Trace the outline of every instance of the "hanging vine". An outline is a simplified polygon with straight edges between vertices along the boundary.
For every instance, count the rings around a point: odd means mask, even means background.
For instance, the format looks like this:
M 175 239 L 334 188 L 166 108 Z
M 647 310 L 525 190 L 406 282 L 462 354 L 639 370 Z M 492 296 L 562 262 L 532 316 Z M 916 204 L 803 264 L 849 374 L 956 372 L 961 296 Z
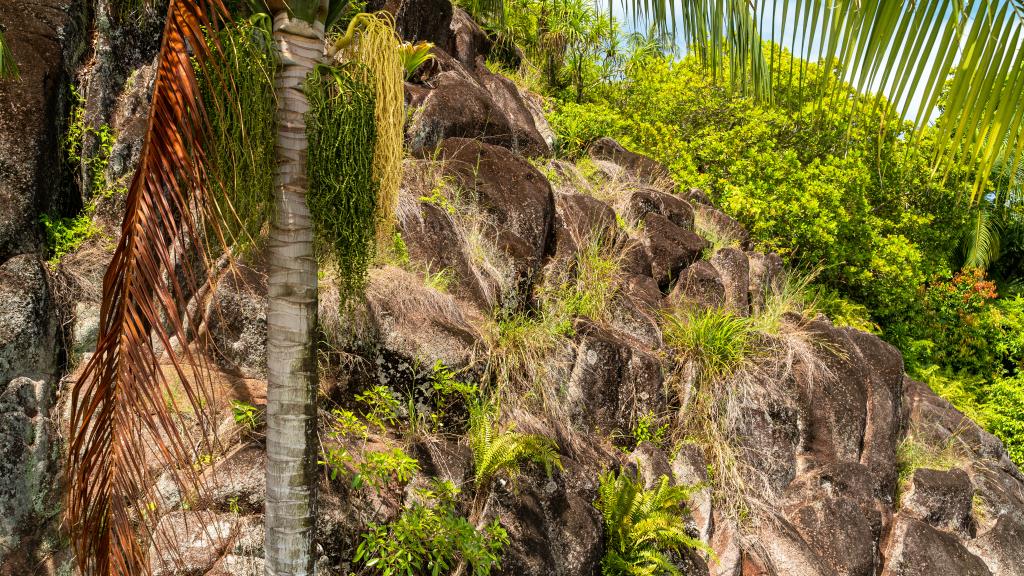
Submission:
M 373 87 L 376 98 L 374 112 L 377 128 L 377 137 L 374 153 L 373 175 L 379 184 L 377 208 L 375 214 L 377 243 L 383 247 L 390 246 L 401 178 L 403 149 L 404 99 L 404 66 L 400 52 L 401 43 L 395 32 L 393 15 L 382 11 L 375 13 L 360 13 L 352 19 L 345 33 L 334 41 L 330 51 L 339 62 L 359 63 L 363 65 L 354 69 L 358 79 Z
M 273 173 L 271 169 L 275 161 L 275 101 L 273 91 L 275 69 L 269 18 L 260 14 L 225 27 L 209 43 L 217 46 L 223 60 L 215 66 L 200 67 L 197 79 L 202 93 L 211 133 L 211 143 L 204 152 L 210 174 L 210 194 L 213 209 L 219 216 L 220 227 L 209 232 L 221 236 L 213 241 L 214 245 L 231 247 L 235 256 L 257 245 L 263 226 L 269 221 L 273 206 Z
M 375 120 L 375 94 L 371 83 L 365 80 L 373 74 L 360 64 L 350 63 L 338 67 L 318 66 L 306 81 L 305 90 L 311 108 L 306 115 L 306 130 L 308 141 L 307 173 L 309 184 L 306 200 L 310 212 L 319 249 L 336 262 L 341 306 L 344 311 L 364 288 L 367 268 L 373 259 L 378 208 L 378 182 L 375 176 L 375 147 L 379 133 Z

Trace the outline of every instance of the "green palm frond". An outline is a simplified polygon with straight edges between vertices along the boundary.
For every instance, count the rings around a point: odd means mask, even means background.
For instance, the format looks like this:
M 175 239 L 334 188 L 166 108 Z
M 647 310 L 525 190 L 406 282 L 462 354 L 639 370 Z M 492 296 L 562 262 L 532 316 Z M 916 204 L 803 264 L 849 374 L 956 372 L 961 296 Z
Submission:
M 596 506 L 604 518 L 606 541 L 606 552 L 602 562 L 602 576 L 624 576 L 682 574 L 672 561 L 671 554 L 693 549 L 711 552 L 705 544 L 687 534 L 681 518 L 691 490 L 686 486 L 671 486 L 667 476 L 662 476 L 657 485 L 646 491 L 642 484 L 628 473 L 608 471 L 601 475 Z
M 469 440 L 473 456 L 475 474 L 474 479 L 477 489 L 485 488 L 500 474 L 504 473 L 513 478 L 518 474 L 518 468 L 521 463 L 528 461 L 543 465 L 549 477 L 555 468 L 561 470 L 562 466 L 557 446 L 553 440 L 544 436 L 519 433 L 510 428 L 502 431 L 496 427 L 497 409 L 491 402 L 483 401 L 470 407 L 470 417 Z
M 1002 227 L 998 219 L 987 206 L 976 209 L 961 242 L 961 247 L 964 268 L 977 268 L 985 271 L 999 258 L 1001 246 Z
M 18 66 L 10 49 L 7 41 L 0 30 L 0 80 L 16 80 L 20 78 L 20 74 Z

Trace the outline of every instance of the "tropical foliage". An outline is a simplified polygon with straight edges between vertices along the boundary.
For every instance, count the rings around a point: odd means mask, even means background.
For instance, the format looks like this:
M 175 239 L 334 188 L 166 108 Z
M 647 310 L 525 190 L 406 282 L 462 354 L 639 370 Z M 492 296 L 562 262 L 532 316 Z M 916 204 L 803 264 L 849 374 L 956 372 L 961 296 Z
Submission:
M 602 576 L 654 576 L 668 574 L 679 576 L 684 574 L 674 561 L 687 549 L 706 550 L 706 546 L 686 532 L 682 514 L 691 490 L 682 486 L 672 486 L 667 476 L 662 476 L 650 490 L 644 489 L 642 482 L 626 472 L 607 471 L 601 475 L 595 505 L 603 516 L 606 541 L 602 567 Z
M 543 466 L 549 476 L 556 468 L 561 469 L 561 462 L 557 446 L 551 439 L 540 435 L 520 433 L 508 428 L 502 430 L 497 423 L 498 407 L 492 403 L 483 401 L 470 408 L 470 425 L 468 435 L 473 457 L 474 473 L 474 482 L 478 492 L 487 491 L 495 478 L 500 474 L 507 474 L 513 478 L 518 474 L 520 464 L 529 461 Z
M 509 542 L 508 534 L 496 520 L 479 529 L 455 511 L 458 488 L 449 482 L 435 481 L 430 488 L 418 490 L 419 501 L 403 510 L 396 520 L 388 523 L 371 525 L 357 548 L 354 560 L 365 564 L 373 573 L 384 576 L 420 574 L 437 576 L 450 573 L 460 563 L 468 564 L 471 576 L 487 576 L 500 565 L 500 554 Z
M 794 263 L 823 268 L 819 282 L 843 301 L 866 307 L 884 335 L 905 348 L 914 370 L 958 381 L 983 383 L 948 387 L 1019 455 L 1020 305 L 995 296 L 1018 279 L 1013 263 L 1022 259 L 1019 169 L 1024 143 L 1024 52 L 1019 49 L 1023 22 L 1019 3 L 988 0 L 895 2 L 853 0 L 763 3 L 682 1 L 676 14 L 668 2 L 628 2 L 633 12 L 653 17 L 652 35 L 623 38 L 615 21 L 583 0 L 463 0 L 496 40 L 493 64 L 516 69 L 518 78 L 552 96 L 560 153 L 578 157 L 594 137 L 611 135 L 667 164 L 679 183 L 701 186 L 751 230 L 755 242 Z M 342 306 L 357 296 L 374 249 L 390 247 L 402 163 L 403 79 L 427 59 L 422 46 L 401 50 L 390 16 L 361 13 L 363 2 L 298 0 L 270 9 L 254 1 L 254 19 L 232 21 L 220 0 L 170 0 L 151 101 L 151 116 L 137 171 L 126 193 L 123 229 L 107 276 L 96 351 L 71 391 L 66 518 L 80 571 L 85 574 L 143 574 L 154 511 L 147 506 L 148 470 L 137 457 L 150 444 L 180 474 L 179 483 L 197 488 L 196 464 L 210 461 L 213 446 L 178 423 L 178 397 L 198 413 L 208 402 L 203 307 L 189 305 L 230 261 L 268 235 L 272 265 L 269 351 L 268 454 L 277 483 L 268 481 L 267 539 L 298 534 L 281 558 L 267 557 L 269 572 L 277 561 L 312 570 L 312 504 L 293 518 L 302 530 L 279 529 L 278 504 L 291 488 L 312 503 L 312 443 L 288 454 L 288 440 L 309 438 L 316 416 L 316 263 L 310 252 L 312 234 L 341 269 Z M 373 527 L 358 556 L 387 573 L 446 570 L 454 561 L 486 575 L 507 540 L 497 524 L 483 532 L 457 515 L 448 496 L 413 506 L 393 524 Z M 602 479 L 599 502 L 610 538 L 605 573 L 674 573 L 670 556 L 695 543 L 670 519 L 686 496 L 663 481 L 654 491 L 641 490 L 633 478 L 610 474 Z M 478 500 L 500 474 L 514 474 L 523 460 L 559 468 L 558 449 L 550 439 L 499 428 L 496 408 L 481 402 L 470 411 L 470 435 Z M 735 371 L 746 355 L 747 330 L 721 314 L 676 321 L 674 346 L 697 361 L 711 379 Z M 569 303 L 564 317 L 604 314 L 609 293 L 567 285 L 558 300 Z M 0 35 L 0 79 L 18 79 L 17 56 Z M 663 58 L 670 23 L 692 54 L 681 61 Z M 588 261 L 599 280 L 615 274 L 615 263 L 595 253 Z M 800 59 L 784 51 L 776 22 L 789 24 Z M 74 233 L 52 235 L 54 244 L 80 242 L 79 225 L 57 222 Z M 934 324 L 961 320 L 962 330 L 935 338 Z M 402 468 L 379 467 L 407 479 L 410 462 L 391 453 Z M 989 268 L 1002 284 L 992 286 L 972 268 Z M 547 332 L 568 333 L 563 322 L 539 325 Z M 955 203 L 969 198 L 980 205 L 973 214 Z M 904 122 L 916 100 L 921 100 L 915 123 Z M 939 107 L 943 112 L 932 126 L 923 121 Z M 117 2 L 117 12 L 129 12 L 135 2 Z M 322 45 L 333 60 L 319 63 Z M 274 42 L 286 57 L 274 61 Z

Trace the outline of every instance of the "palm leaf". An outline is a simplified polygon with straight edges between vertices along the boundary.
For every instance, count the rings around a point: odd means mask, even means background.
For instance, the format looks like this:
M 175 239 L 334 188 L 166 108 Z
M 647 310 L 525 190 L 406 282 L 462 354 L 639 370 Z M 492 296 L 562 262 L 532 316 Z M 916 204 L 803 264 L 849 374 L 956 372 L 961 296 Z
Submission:
M 20 78 L 19 68 L 16 61 L 2 32 L 0 32 L 0 80 L 16 80 Z
M 1001 245 L 1001 227 L 998 218 L 994 216 L 988 207 L 982 207 L 975 210 L 969 226 L 961 242 L 964 268 L 975 268 L 986 270 L 999 258 Z
M 210 260 L 222 238 L 215 203 L 206 198 L 211 183 L 203 152 L 212 136 L 194 64 L 212 72 L 221 56 L 216 44 L 208 44 L 209 34 L 219 29 L 226 14 L 220 0 L 170 0 L 162 41 L 148 127 L 138 168 L 128 192 L 121 236 L 104 280 L 104 294 L 97 347 L 71 391 L 71 414 L 68 450 L 66 519 L 79 569 L 84 576 L 134 576 L 150 573 L 146 553 L 156 512 L 147 461 L 157 457 L 179 471 L 179 482 L 197 484 L 190 464 L 210 449 L 205 439 L 184 431 L 178 415 L 186 403 L 198 413 L 209 398 L 202 355 L 187 344 L 202 322 L 200 306 L 185 306 L 204 286 L 215 267 Z M 225 94 L 230 94 L 229 79 L 221 75 Z

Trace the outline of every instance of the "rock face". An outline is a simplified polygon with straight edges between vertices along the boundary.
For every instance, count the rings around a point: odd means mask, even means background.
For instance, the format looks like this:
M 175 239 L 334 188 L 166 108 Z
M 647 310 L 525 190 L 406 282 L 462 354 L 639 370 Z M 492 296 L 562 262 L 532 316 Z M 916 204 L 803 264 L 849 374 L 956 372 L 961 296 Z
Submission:
M 442 164 L 442 176 L 451 178 L 465 195 L 494 221 L 501 224 L 488 232 L 492 240 L 507 255 L 519 280 L 528 282 L 538 274 L 547 250 L 554 217 L 554 199 L 550 184 L 540 172 L 521 157 L 502 147 L 463 138 L 450 138 L 443 141 L 437 149 L 436 157 Z
M 80 205 L 73 191 L 70 171 L 63 157 L 59 143 L 61 126 L 52 119 L 67 117 L 69 107 L 67 87 L 73 67 L 81 56 L 88 24 L 86 2 L 79 0 L 8 1 L 0 12 L 0 24 L 19 65 L 21 77 L 20 82 L 0 82 L 0 263 L 16 254 L 40 251 L 42 238 L 38 220 L 40 213 L 47 211 L 73 213 Z
M 54 462 L 55 426 L 49 415 L 56 393 L 60 358 L 59 329 L 53 300 L 44 266 L 34 255 L 19 255 L 0 264 L 0 298 L 5 304 L 0 313 L 0 568 L 7 561 L 17 561 L 19 543 L 23 538 L 32 539 L 43 527 L 43 521 L 54 514 L 53 482 L 57 471 Z
M 549 476 L 530 463 L 480 496 L 482 521 L 499 520 L 511 536 L 499 574 L 578 576 L 599 575 L 606 541 L 602 516 L 595 506 L 599 473 L 609 469 L 631 470 L 648 489 L 662 480 L 695 487 L 680 517 L 687 531 L 716 552 L 683 551 L 671 559 L 686 574 L 725 576 L 976 576 L 1024 576 L 1024 478 L 998 442 L 923 385 L 906 378 L 900 353 L 876 337 L 790 311 L 771 334 L 754 334 L 746 364 L 711 384 L 699 382 L 693 362 L 663 344 L 661 315 L 720 308 L 737 317 L 757 316 L 783 287 L 782 258 L 752 250 L 747 232 L 699 190 L 669 181 L 666 167 L 603 137 L 587 151 L 603 182 L 590 182 L 566 160 L 549 160 L 555 136 L 543 118 L 543 100 L 486 68 L 488 57 L 514 62 L 515 53 L 492 54 L 492 39 L 449 0 L 374 0 L 367 8 L 390 10 L 403 40 L 434 42 L 436 58 L 405 86 L 410 115 L 405 137 L 414 157 L 404 163 L 395 252 L 368 273 L 365 299 L 343 317 L 329 273 L 322 278 L 320 308 L 326 397 L 362 415 L 355 393 L 382 385 L 400 396 L 400 417 L 422 410 L 435 393 L 432 369 L 439 362 L 489 392 L 500 379 L 494 373 L 517 352 L 528 360 L 516 369 L 545 377 L 504 395 L 504 416 L 522 431 L 556 438 L 564 466 Z M 117 135 L 106 176 L 112 181 L 130 174 L 139 155 L 152 81 L 159 17 L 132 28 L 96 24 L 89 67 L 78 69 L 92 15 L 81 0 L 11 0 L 0 9 L 0 21 L 22 66 L 23 82 L 0 85 L 0 363 L 0 575 L 39 573 L 54 544 L 42 533 L 56 525 L 57 391 L 65 356 L 55 285 L 40 258 L 40 212 L 75 212 L 82 200 L 59 144 L 68 106 L 64 86 L 76 73 L 86 93 L 89 122 L 110 125 Z M 222 449 L 203 472 L 209 491 L 197 499 L 169 486 L 170 473 L 152 461 L 147 468 L 161 494 L 155 506 L 161 516 L 151 560 L 154 575 L 250 576 L 263 573 L 264 449 L 259 428 L 241 432 L 227 409 L 221 410 Z M 357 488 L 349 476 L 323 478 L 319 487 L 318 574 L 358 573 L 354 552 L 370 524 L 393 521 L 437 476 L 463 488 L 455 509 L 465 515 L 474 504 L 472 452 L 462 436 L 432 433 L 425 419 L 414 427 L 369 431 L 364 441 L 321 430 L 326 448 L 346 448 L 348 455 L 400 446 L 419 461 L 420 471 L 407 482 L 385 481 L 379 489 Z M 256 263 L 221 281 L 209 309 L 219 368 L 230 376 L 223 398 L 256 400 L 265 368 L 266 287 Z M 543 323 L 549 283 L 581 279 L 579 255 L 596 243 L 610 249 L 612 265 L 603 313 L 581 313 L 553 327 Z M 897 458 L 901 442 L 955 447 L 956 461 L 945 469 L 911 469 Z M 75 351 L 88 354 L 98 319 L 97 297 L 74 301 Z M 523 317 L 534 331 L 516 340 L 503 320 Z M 676 436 L 661 442 L 642 422 L 668 423 Z M 464 432 L 465 422 L 452 415 L 445 431 Z M 113 222 L 122 208 L 112 203 L 101 215 Z M 721 237 L 715 252 L 699 233 Z M 100 274 L 90 269 L 91 291 Z
M 527 156 L 550 156 L 552 141 L 540 132 L 551 131 L 544 120 L 537 118 L 536 104 L 528 93 L 521 92 L 511 80 L 490 72 L 484 62 L 491 48 L 491 42 L 480 28 L 463 11 L 457 10 L 445 40 L 434 44 L 448 47 L 450 54 L 438 48 L 434 50 L 435 58 L 421 84 L 406 86 L 406 103 L 412 110 L 412 118 L 406 129 L 407 142 L 414 152 L 432 150 L 445 138 L 473 138 L 487 143 L 505 147 Z
M 266 280 L 264 273 L 246 265 L 236 265 L 228 270 L 218 283 L 209 311 L 209 326 L 217 351 L 217 361 L 226 370 L 246 378 L 256 378 L 266 375 L 266 319 L 268 307 Z

